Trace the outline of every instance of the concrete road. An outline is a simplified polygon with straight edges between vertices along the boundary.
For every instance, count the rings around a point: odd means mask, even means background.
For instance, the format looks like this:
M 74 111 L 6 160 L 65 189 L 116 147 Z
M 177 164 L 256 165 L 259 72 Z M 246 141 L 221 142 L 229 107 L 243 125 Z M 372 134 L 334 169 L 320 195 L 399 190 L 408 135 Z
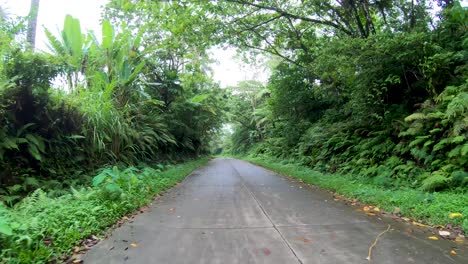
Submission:
M 468 263 L 467 247 L 444 239 L 433 241 L 426 238 L 432 234 L 420 228 L 388 219 L 369 216 L 340 202 L 335 202 L 329 193 L 283 177 L 262 168 L 243 161 L 232 159 L 215 159 L 205 166 L 193 172 L 186 180 L 153 202 L 148 211 L 135 217 L 133 221 L 113 231 L 110 237 L 97 245 L 84 256 L 84 263 L 178 263 L 194 264 L 199 263 L 239 264 L 256 263 L 280 264 L 299 263 L 335 264 L 340 263 Z M 387 229 L 389 223 L 392 228 L 380 237 L 372 252 L 371 261 L 367 260 L 368 251 L 378 235 Z M 457 255 L 449 254 L 452 249 L 457 251 Z

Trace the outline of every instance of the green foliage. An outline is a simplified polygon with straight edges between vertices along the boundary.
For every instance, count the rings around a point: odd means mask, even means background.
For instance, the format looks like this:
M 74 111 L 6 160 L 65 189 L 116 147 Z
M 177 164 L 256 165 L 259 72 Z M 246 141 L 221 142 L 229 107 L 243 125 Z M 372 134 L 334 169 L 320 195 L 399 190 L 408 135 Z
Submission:
M 65 194 L 57 198 L 50 198 L 49 194 L 40 189 L 36 190 L 12 208 L 7 208 L 0 202 L 0 258 L 9 263 L 48 263 L 52 261 L 58 261 L 83 239 L 95 234 L 101 233 L 103 228 L 113 224 L 123 216 L 150 202 L 156 194 L 174 185 L 185 177 L 194 169 L 206 163 L 208 159 L 204 158 L 199 160 L 173 166 L 167 170 L 161 172 L 161 166 L 140 168 L 130 167 L 122 170 L 117 167 L 102 170 L 102 172 L 93 178 L 93 187 L 72 188 Z M 51 241 L 50 245 L 46 245 L 45 241 Z
M 467 191 L 464 176 L 467 166 L 468 113 L 466 33 L 466 10 L 456 1 L 451 6 L 445 6 L 440 13 L 441 21 L 431 31 L 422 24 L 431 19 L 430 15 L 421 11 L 425 8 L 422 2 L 414 9 L 413 25 L 406 25 L 399 16 L 372 17 L 374 25 L 381 23 L 372 34 L 342 37 L 343 30 L 330 25 L 336 35 L 329 32 L 303 34 L 302 23 L 321 24 L 326 16 L 310 21 L 300 9 L 305 3 L 289 3 L 285 1 L 257 4 L 246 1 L 238 1 L 233 5 L 244 6 L 240 13 L 257 8 L 259 12 L 269 10 L 267 17 L 281 16 L 271 21 L 256 14 L 245 14 L 245 18 L 236 18 L 248 23 L 255 20 L 259 26 L 252 26 L 248 34 L 271 34 L 276 26 L 280 32 L 291 31 L 295 35 L 285 38 L 278 32 L 274 43 L 264 43 L 268 38 L 260 41 L 270 53 L 283 50 L 287 57 L 275 54 L 283 59 L 273 71 L 267 87 L 270 92 L 270 98 L 255 106 L 269 113 L 262 139 L 249 136 L 257 134 L 256 127 L 245 121 L 234 123 L 231 150 L 233 154 L 248 153 L 295 160 L 323 172 L 358 175 L 386 188 L 397 187 L 420 188 L 425 191 L 440 191 L 446 189 L 463 192 Z M 240 109 L 248 109 L 249 102 L 240 94 L 233 93 L 233 101 L 237 100 Z M 341 10 L 337 3 L 329 3 L 326 7 L 310 2 L 308 8 L 325 10 L 336 5 L 333 10 Z M 289 47 L 287 42 L 297 37 L 300 45 L 296 47 Z M 294 15 L 299 24 L 287 23 L 283 20 Z M 248 111 L 239 111 L 233 108 L 232 113 L 238 118 Z M 395 4 L 384 7 L 395 11 L 403 6 Z M 246 26 L 240 23 L 232 26 L 242 28 Z M 354 24 L 346 24 L 351 32 Z M 342 16 L 335 21 L 347 20 Z
M 422 184 L 421 188 L 426 191 L 433 191 L 438 189 L 442 189 L 447 186 L 448 178 L 443 175 L 439 174 L 434 174 L 425 179 L 422 183 Z
M 182 54 L 168 54 L 142 46 L 142 42 L 151 30 L 163 30 L 160 25 L 151 29 L 144 27 L 132 27 L 119 19 L 119 29 L 108 20 L 102 22 L 102 39 L 98 40 L 92 32 L 81 32 L 80 21 L 66 15 L 63 28 L 57 36 L 46 30 L 49 46 L 54 55 L 38 53 L 12 45 L 1 49 L 0 79 L 0 163 L 2 170 L 0 174 L 0 199 L 12 205 L 24 195 L 40 187 L 59 196 L 61 189 L 83 184 L 87 179 L 85 175 L 104 165 L 122 163 L 129 165 L 165 160 L 179 160 L 204 154 L 208 151 L 210 136 L 221 126 L 223 111 L 221 102 L 223 93 L 203 71 L 207 61 L 201 53 L 186 51 Z M 174 59 L 167 55 L 184 58 L 179 65 L 173 65 Z M 25 182 L 32 177 L 37 178 L 38 184 L 32 185 Z M 59 82 L 65 80 L 66 88 Z M 13 186 L 23 186 L 20 188 L 9 188 Z

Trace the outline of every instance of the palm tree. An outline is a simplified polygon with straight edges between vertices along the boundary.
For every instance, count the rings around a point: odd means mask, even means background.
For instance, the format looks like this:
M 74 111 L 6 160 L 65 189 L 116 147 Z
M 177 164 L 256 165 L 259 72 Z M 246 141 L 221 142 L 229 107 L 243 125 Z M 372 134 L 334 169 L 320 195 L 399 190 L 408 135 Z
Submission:
M 39 1 L 41 0 L 31 0 L 30 11 L 28 21 L 27 37 L 27 41 L 31 46 L 34 50 L 35 45 L 35 41 L 37 25 L 37 21 L 39 8 Z

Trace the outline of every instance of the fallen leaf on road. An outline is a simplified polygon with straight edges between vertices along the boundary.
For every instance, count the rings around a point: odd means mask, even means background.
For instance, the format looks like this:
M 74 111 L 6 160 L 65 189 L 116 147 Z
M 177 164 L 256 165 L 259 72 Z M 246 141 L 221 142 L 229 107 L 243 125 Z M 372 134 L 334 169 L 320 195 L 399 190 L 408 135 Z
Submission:
M 363 211 L 367 212 L 371 210 L 370 209 L 368 206 L 364 206 L 366 207 L 363 207 Z
M 418 222 L 413 221 L 412 224 L 420 227 L 430 227 L 426 225 Z
M 309 243 L 312 241 L 308 239 L 303 237 L 298 237 L 297 240 L 299 240 L 305 243 Z
M 436 236 L 429 236 L 428 239 L 433 240 L 438 240 L 438 237 Z
M 459 243 L 463 243 L 464 241 L 464 239 L 460 237 L 456 237 L 455 240 L 455 242 Z
M 376 216 L 376 214 L 374 213 L 367 213 L 368 216 Z
M 452 255 L 457 255 L 457 252 L 455 250 L 451 250 L 450 253 Z
M 450 213 L 449 216 L 450 219 L 452 219 L 456 217 L 460 217 L 464 216 L 460 213 Z
M 376 206 L 373 210 L 376 212 L 380 212 L 380 209 L 377 207 Z
M 440 230 L 439 233 L 440 236 L 446 237 L 450 236 L 451 233 L 447 231 Z
M 175 208 L 170 208 L 169 211 L 173 212 L 174 210 L 175 212 Z
M 139 245 L 139 243 L 135 242 L 134 242 L 130 244 L 132 247 L 138 247 Z

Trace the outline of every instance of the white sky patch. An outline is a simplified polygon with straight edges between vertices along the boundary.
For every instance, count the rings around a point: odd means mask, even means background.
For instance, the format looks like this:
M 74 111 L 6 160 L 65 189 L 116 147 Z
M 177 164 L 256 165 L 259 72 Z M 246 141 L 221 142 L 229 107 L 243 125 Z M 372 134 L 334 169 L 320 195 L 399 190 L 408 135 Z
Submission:
M 222 87 L 230 86 L 234 86 L 238 84 L 238 82 L 246 80 L 256 80 L 264 83 L 268 80 L 269 72 L 265 69 L 263 60 L 265 59 L 258 55 L 254 60 L 247 63 L 244 63 L 241 59 L 237 57 L 237 53 L 235 48 L 229 48 L 225 49 L 216 47 L 209 50 L 210 57 L 216 61 L 212 66 L 214 73 L 213 79 L 221 84 Z
M 80 20 L 82 32 L 84 33 L 88 30 L 93 30 L 100 40 L 101 33 L 100 18 L 101 18 L 102 6 L 106 4 L 109 0 L 41 0 L 38 15 L 38 25 L 36 37 L 36 49 L 43 51 L 49 51 L 46 44 L 47 40 L 43 28 L 44 26 L 54 34 L 58 34 L 59 30 L 63 27 L 63 22 L 66 15 L 69 14 Z M 244 63 L 239 59 L 235 59 L 236 53 L 235 49 L 231 48 L 224 50 L 220 48 L 212 48 L 209 52 L 213 55 L 210 57 L 218 62 L 211 65 L 214 73 L 213 79 L 220 83 L 222 87 L 237 85 L 238 81 L 249 80 L 257 80 L 265 83 L 268 78 L 268 74 L 261 65 L 253 66 Z M 30 7 L 30 0 L 0 0 L 0 4 L 10 15 L 23 16 L 28 15 Z M 257 62 L 249 62 L 249 64 L 254 64 Z
M 54 34 L 58 34 L 59 31 L 63 26 L 64 19 L 67 13 L 80 20 L 82 31 L 93 30 L 99 38 L 100 34 L 100 22 L 101 6 L 108 2 L 107 0 L 41 0 L 38 15 L 38 25 L 36 37 L 36 49 L 44 51 L 48 51 L 46 43 L 47 38 L 46 37 L 43 28 L 45 27 Z M 24 16 L 28 15 L 30 7 L 30 0 L 4 0 L 0 3 L 4 4 L 8 13 L 19 16 Z

